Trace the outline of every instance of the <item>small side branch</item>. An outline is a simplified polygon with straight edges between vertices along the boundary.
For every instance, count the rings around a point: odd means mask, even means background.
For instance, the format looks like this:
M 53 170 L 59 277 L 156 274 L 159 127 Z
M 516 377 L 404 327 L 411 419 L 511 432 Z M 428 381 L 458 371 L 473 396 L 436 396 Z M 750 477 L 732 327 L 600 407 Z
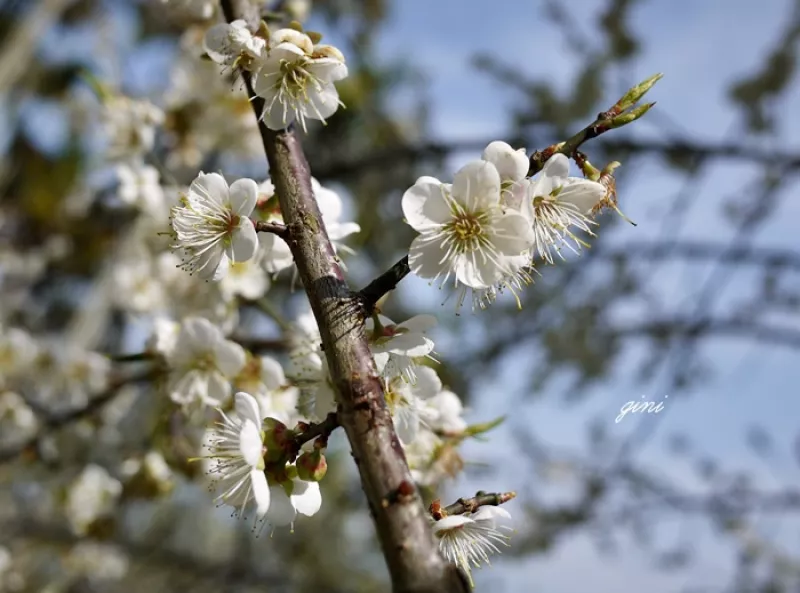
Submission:
M 253 221 L 257 232 L 266 232 L 274 234 L 282 238 L 288 237 L 288 231 L 286 226 L 279 223 L 260 221 Z
M 480 490 L 474 497 L 468 498 L 460 498 L 454 503 L 443 508 L 439 500 L 435 500 L 429 507 L 429 511 L 432 517 L 437 521 L 449 515 L 456 515 L 475 512 L 480 506 L 498 506 L 515 498 L 516 492 L 496 493 L 487 493 Z
M 375 306 L 380 299 L 390 291 L 395 289 L 402 279 L 406 277 L 410 272 L 409 261 L 408 256 L 405 256 L 384 273 L 372 281 L 367 286 L 360 290 L 358 294 L 364 304 L 367 314 L 371 314 L 374 310 Z
M 300 431 L 293 441 L 297 451 L 306 443 L 316 438 L 322 439 L 326 442 L 333 431 L 340 426 L 339 419 L 337 412 L 330 412 L 323 422 L 308 424 L 301 422 L 296 430 Z
M 542 170 L 546 162 L 554 155 L 559 153 L 571 158 L 575 157 L 581 145 L 587 141 L 595 138 L 610 130 L 622 127 L 640 118 L 656 104 L 654 103 L 647 103 L 637 107 L 635 105 L 663 75 L 658 74 L 633 87 L 608 110 L 600 113 L 592 123 L 565 141 L 550 146 L 540 151 L 536 151 L 531 155 L 528 176 L 532 176 Z

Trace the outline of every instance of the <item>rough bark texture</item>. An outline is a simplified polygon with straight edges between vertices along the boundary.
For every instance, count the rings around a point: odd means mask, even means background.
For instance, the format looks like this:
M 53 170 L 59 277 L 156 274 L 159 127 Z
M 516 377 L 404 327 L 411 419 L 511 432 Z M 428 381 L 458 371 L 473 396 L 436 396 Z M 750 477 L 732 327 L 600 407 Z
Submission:
M 465 592 L 469 589 L 460 572 L 441 557 L 429 526 L 427 515 L 413 482 L 387 406 L 364 329 L 365 310 L 362 297 L 348 287 L 328 237 L 311 187 L 309 167 L 294 130 L 272 131 L 261 125 L 260 129 L 270 168 L 270 173 L 288 232 L 287 239 L 321 333 L 322 343 L 337 392 L 340 423 L 346 431 L 387 563 L 395 593 Z M 258 24 L 238 10 L 248 10 L 249 0 L 222 0 L 222 7 L 228 22 L 244 17 L 254 30 Z M 261 113 L 263 102 L 256 97 L 252 102 L 257 116 Z M 247 73 L 243 74 L 248 93 L 253 98 L 252 88 Z

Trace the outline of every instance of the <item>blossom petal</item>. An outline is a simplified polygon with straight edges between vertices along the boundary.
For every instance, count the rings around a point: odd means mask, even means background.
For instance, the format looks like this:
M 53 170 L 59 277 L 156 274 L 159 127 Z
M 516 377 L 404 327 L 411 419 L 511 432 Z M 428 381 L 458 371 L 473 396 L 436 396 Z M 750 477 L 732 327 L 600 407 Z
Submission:
M 271 491 L 266 480 L 266 476 L 262 470 L 254 469 L 250 475 L 252 493 L 255 503 L 257 517 L 260 519 L 265 517 L 271 505 Z
M 525 177 L 529 168 L 529 161 L 524 151 L 514 150 L 511 146 L 504 142 L 500 141 L 496 141 L 489 144 L 484 151 L 482 156 L 483 160 L 490 162 L 495 165 L 502 180 L 507 181 L 519 181 Z
M 335 113 L 339 106 L 339 99 L 338 92 L 332 83 L 325 83 L 318 89 L 311 89 L 308 94 L 308 106 L 306 110 L 306 116 L 310 118 L 323 120 L 327 119 Z
M 416 315 L 410 318 L 399 325 L 399 327 L 405 328 L 412 332 L 418 332 L 423 333 L 430 329 L 437 326 L 438 322 L 436 316 L 425 314 L 420 315 Z
M 321 79 L 327 81 L 332 82 L 344 79 L 348 74 L 348 70 L 346 65 L 340 61 L 332 58 L 317 58 L 309 65 L 308 69 L 312 74 Z
M 535 241 L 535 237 L 532 226 L 524 216 L 515 212 L 509 211 L 495 222 L 493 229 L 492 243 L 499 252 L 505 255 L 515 256 L 531 248 Z
M 238 263 L 250 260 L 255 254 L 259 245 L 258 235 L 255 229 L 253 221 L 246 217 L 242 217 L 231 235 L 231 243 L 229 250 L 228 257 L 234 262 Z
M 414 185 L 405 192 L 402 198 L 401 203 L 404 216 L 407 222 L 411 227 L 420 232 L 435 226 L 445 224 L 451 219 L 452 215 L 450 208 L 445 198 L 444 187 L 438 179 L 426 175 L 417 179 Z
M 219 372 L 203 373 L 198 372 L 196 378 L 205 377 L 205 384 L 202 388 L 198 382 L 197 387 L 198 391 L 196 398 L 200 399 L 206 403 L 213 406 L 217 406 L 222 404 L 229 398 L 231 391 L 231 385 Z
M 251 467 L 256 468 L 261 457 L 263 444 L 259 430 L 258 425 L 249 420 L 244 420 L 241 426 L 239 434 L 239 452 L 246 463 Z
M 581 213 L 588 214 L 605 196 L 607 192 L 606 187 L 597 182 L 589 180 L 577 178 L 569 178 L 557 198 L 559 202 L 574 204 Z
M 260 376 L 261 380 L 270 391 L 278 389 L 287 383 L 283 368 L 279 362 L 273 358 L 268 356 L 263 356 L 260 358 L 261 372 Z
M 439 393 L 442 389 L 442 383 L 440 378 L 434 369 L 426 366 L 420 366 L 416 371 L 416 380 L 414 384 L 414 391 L 417 396 L 423 399 L 427 399 L 432 397 Z
M 557 153 L 545 162 L 540 176 L 554 178 L 564 178 L 568 177 L 570 165 L 569 160 L 564 154 Z
M 242 178 L 231 184 L 229 192 L 231 208 L 234 214 L 244 217 L 249 217 L 255 207 L 259 193 L 258 186 L 254 180 L 246 178 Z
M 244 348 L 240 345 L 234 342 L 226 340 L 221 340 L 214 348 L 215 361 L 218 369 L 227 377 L 232 377 L 239 373 L 246 363 L 246 354 Z
M 213 273 L 210 277 L 206 276 L 206 278 L 214 282 L 217 282 L 224 278 L 228 271 L 230 266 L 230 259 L 224 250 L 213 250 L 219 254 L 219 260 L 216 266 L 213 270 Z M 199 272 L 202 278 L 206 272 L 207 273 L 210 268 L 207 268 Z
M 248 421 L 258 428 L 261 425 L 262 417 L 258 402 L 253 396 L 245 392 L 237 392 L 235 396 L 235 408 L 237 415 L 243 422 Z
M 434 533 L 437 534 L 444 531 L 448 531 L 474 522 L 473 520 L 463 515 L 450 515 L 435 522 L 432 527 Z
M 501 184 L 500 175 L 493 164 L 482 160 L 476 160 L 468 163 L 454 175 L 452 194 L 453 199 L 469 211 L 476 211 L 486 209 L 499 203 Z
M 231 51 L 231 40 L 229 35 L 231 26 L 226 23 L 220 23 L 209 28 L 204 37 L 203 44 L 204 49 L 210 58 L 215 62 L 222 64 L 227 60 Z
M 312 516 L 318 512 L 321 507 L 322 499 L 319 484 L 315 482 L 307 482 L 300 480 L 295 480 L 293 493 L 290 498 L 293 506 L 300 514 L 307 516 Z
M 503 274 L 495 263 L 483 258 L 479 255 L 474 257 L 467 255 L 461 255 L 456 258 L 454 262 L 454 271 L 459 282 L 473 289 L 481 289 L 488 288 L 497 282 Z
M 219 205 L 223 205 L 228 202 L 229 194 L 228 184 L 222 176 L 216 173 L 200 173 L 197 178 L 193 180 L 189 188 L 189 193 L 210 200 Z
M 419 235 L 412 243 L 409 249 L 409 265 L 413 273 L 421 278 L 425 278 L 432 279 L 447 271 L 446 262 L 441 262 L 447 253 L 446 249 L 443 243 L 444 238 L 440 238 L 433 240 L 424 235 Z

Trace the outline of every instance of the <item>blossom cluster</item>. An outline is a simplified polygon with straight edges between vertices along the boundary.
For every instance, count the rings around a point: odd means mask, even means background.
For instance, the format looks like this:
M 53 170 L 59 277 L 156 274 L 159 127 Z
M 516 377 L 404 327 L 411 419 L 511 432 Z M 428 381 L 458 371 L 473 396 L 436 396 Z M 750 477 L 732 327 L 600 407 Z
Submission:
M 409 264 L 414 274 L 442 285 L 452 278 L 455 286 L 461 288 L 458 305 L 462 305 L 467 290 L 471 290 L 474 304 L 484 306 L 494 301 L 499 292 L 509 290 L 516 296 L 519 289 L 530 283 L 537 259 L 553 264 L 553 252 L 561 255 L 564 247 L 576 252 L 584 245 L 579 233 L 592 234 L 592 214 L 606 195 L 607 187 L 595 181 L 569 176 L 569 161 L 563 154 L 556 154 L 547 161 L 538 178 L 528 178 L 529 162 L 524 149 L 516 150 L 504 142 L 494 141 L 487 146 L 480 160 L 471 161 L 456 172 L 452 184 L 427 176 L 421 177 L 403 194 L 402 207 L 406 222 L 418 233 L 409 250 Z
M 286 27 L 273 32 L 263 26 L 257 34 L 253 35 L 242 20 L 212 26 L 205 35 L 205 46 L 208 56 L 217 63 L 232 67 L 237 66 L 252 72 L 254 92 L 264 100 L 261 119 L 269 129 L 278 130 L 288 127 L 292 122 L 298 121 L 305 131 L 307 119 L 324 121 L 335 113 L 341 103 L 334 83 L 345 78 L 348 72 L 343 54 L 335 46 L 315 43 L 321 35 Z

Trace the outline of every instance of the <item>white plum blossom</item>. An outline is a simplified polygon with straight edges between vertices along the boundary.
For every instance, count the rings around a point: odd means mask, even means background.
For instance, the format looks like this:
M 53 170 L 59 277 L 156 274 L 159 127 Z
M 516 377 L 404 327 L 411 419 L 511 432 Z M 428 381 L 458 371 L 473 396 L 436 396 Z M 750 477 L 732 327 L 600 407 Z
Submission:
M 204 48 L 210 58 L 217 63 L 230 66 L 240 57 L 255 59 L 262 58 L 266 53 L 266 40 L 251 33 L 244 20 L 237 20 L 230 23 L 221 23 L 213 26 L 206 32 L 203 43 Z
M 417 371 L 414 381 L 410 382 L 399 376 L 384 381 L 386 403 L 392 415 L 398 436 L 404 444 L 412 443 L 417 437 L 420 430 L 425 424 L 424 418 L 426 402 L 438 394 L 442 388 L 442 383 L 435 371 L 429 367 L 419 367 Z
M 165 357 L 173 352 L 180 332 L 181 324 L 169 318 L 161 316 L 158 316 L 153 319 L 151 333 L 146 343 L 146 351 L 155 353 Z
M 254 224 L 249 217 L 255 207 L 258 193 L 257 185 L 253 180 L 244 178 L 234 182 L 230 187 L 221 175 L 214 173 L 207 174 L 201 173 L 190 186 L 180 205 L 172 209 L 172 225 L 176 240 L 175 247 L 181 250 L 185 256 L 183 264 L 188 271 L 197 273 L 204 279 L 220 280 L 227 272 L 231 263 L 247 261 L 255 255 L 258 245 L 257 235 Z
M 472 567 L 479 567 L 483 564 L 489 564 L 489 555 L 500 553 L 498 546 L 508 546 L 508 536 L 503 533 L 501 521 L 510 518 L 510 513 L 499 507 L 485 506 L 480 508 L 474 513 L 447 516 L 433 523 L 433 532 L 439 542 L 440 551 L 447 560 L 463 569 L 468 576 L 471 584 L 473 584 L 471 572 Z
M 153 148 L 155 140 L 156 127 L 164 122 L 165 116 L 164 112 L 149 101 L 131 99 L 124 96 L 113 96 L 105 100 L 103 105 L 102 122 L 106 134 L 109 139 L 109 157 L 114 158 L 139 158 Z
M 30 393 L 35 395 L 37 401 L 50 407 L 52 411 L 70 409 L 86 405 L 92 396 L 100 393 L 108 388 L 111 369 L 111 363 L 108 357 L 99 353 L 83 349 L 76 344 L 60 340 L 51 340 L 42 342 L 31 372 L 27 378 L 30 385 Z
M 312 188 L 327 232 L 335 251 L 352 254 L 353 250 L 342 242 L 353 234 L 360 232 L 360 226 L 354 222 L 341 220 L 343 208 L 342 201 L 339 195 L 334 191 L 321 185 L 316 179 L 311 177 Z M 275 274 L 294 265 L 293 257 L 289 246 L 283 239 L 272 233 L 259 233 L 262 254 L 262 264 L 268 273 Z M 259 185 L 260 198 L 258 202 L 266 205 L 264 209 L 259 209 L 262 219 L 268 222 L 284 223 L 283 219 L 275 201 L 275 190 L 272 182 L 268 180 Z
M 553 263 L 552 251 L 560 252 L 560 248 L 565 245 L 574 252 L 578 251 L 584 243 L 575 235 L 574 230 L 579 230 L 593 236 L 591 225 L 596 224 L 589 216 L 596 205 L 605 197 L 607 190 L 602 184 L 590 180 L 568 176 L 569 170 L 569 159 L 561 154 L 556 154 L 547 161 L 538 177 L 516 187 L 514 192 L 520 196 L 522 210 L 531 222 L 535 239 L 535 250 L 539 256 L 549 263 Z
M 29 333 L 19 328 L 6 328 L 0 325 L 0 388 L 10 380 L 28 370 L 35 360 L 38 350 L 37 343 Z
M 425 423 L 429 428 L 446 433 L 458 434 L 467 428 L 467 424 L 462 415 L 464 411 L 462 402 L 458 395 L 451 391 L 446 389 L 441 391 L 426 401 L 422 417 Z
M 401 376 L 412 383 L 415 379 L 416 359 L 430 356 L 434 348 L 434 342 L 425 334 L 438 323 L 436 318 L 430 315 L 417 315 L 400 324 L 395 324 L 387 317 L 379 315 L 380 327 L 376 329 L 374 320 L 370 318 L 365 322 L 372 350 L 378 371 L 388 377 Z
M 340 102 L 334 82 L 345 78 L 348 72 L 342 53 L 331 45 L 314 45 L 309 36 L 293 29 L 280 29 L 272 34 L 267 56 L 259 65 L 260 69 L 255 77 L 254 87 L 255 93 L 264 99 L 264 107 L 261 117 L 267 127 L 274 130 L 285 129 L 296 119 L 305 131 L 307 118 L 324 121 L 338 109 Z
M 270 287 L 270 280 L 260 261 L 259 252 L 255 256 L 247 261 L 231 263 L 227 273 L 220 282 L 220 291 L 223 298 L 227 301 L 231 301 L 238 296 L 251 300 L 256 300 L 264 296 Z
M 292 479 L 280 485 L 274 485 L 270 487 L 271 495 L 271 502 L 269 510 L 266 515 L 265 520 L 275 526 L 292 526 L 298 513 L 305 516 L 312 516 L 318 512 L 321 507 L 322 501 L 320 488 L 318 482 L 309 482 L 298 479 Z
M 10 391 L 0 392 L 0 450 L 17 446 L 36 435 L 39 425 L 36 415 L 19 394 Z
M 297 416 L 296 409 L 298 401 L 299 390 L 289 384 L 281 364 L 274 358 L 267 356 L 250 358 L 241 373 L 235 379 L 236 387 L 253 395 L 258 402 L 264 416 L 274 418 L 286 424 L 290 424 Z
M 187 318 L 183 321 L 173 349 L 167 352 L 166 360 L 171 370 L 168 391 L 173 402 L 186 406 L 197 402 L 218 407 L 230 397 L 231 389 L 230 380 L 238 374 L 246 363 L 246 352 L 239 344 L 225 339 L 220 329 L 205 318 Z
M 209 453 L 204 457 L 210 460 L 209 473 L 214 476 L 214 487 L 222 491 L 215 499 L 216 503 L 236 507 L 235 513 L 241 516 L 250 505 L 254 506 L 257 520 L 263 518 L 270 506 L 271 497 L 264 469 L 264 461 L 263 457 L 265 450 L 262 427 L 262 415 L 258 403 L 254 397 L 244 392 L 238 392 L 235 396 L 235 416 L 230 416 L 219 410 L 223 420 L 208 438 Z
M 503 206 L 501 202 L 501 178 L 495 166 L 486 160 L 469 162 L 455 174 L 452 186 L 431 177 L 422 177 L 403 195 L 402 206 L 406 221 L 420 234 L 412 243 L 409 253 L 409 262 L 412 272 L 421 277 L 444 283 L 453 275 L 455 284 L 478 292 L 509 285 L 509 279 L 518 277 L 524 263 L 530 259 L 529 251 L 534 240 L 530 222 L 518 211 Z M 463 291 L 458 304 L 463 303 Z
M 111 514 L 122 491 L 122 484 L 114 478 L 103 468 L 94 464 L 89 464 L 67 489 L 64 507 L 65 514 L 75 534 L 83 535 L 95 521 Z
M 167 212 L 164 191 L 161 185 L 158 170 L 139 161 L 133 161 L 129 163 L 122 163 L 117 166 L 116 173 L 119 181 L 118 196 L 125 203 L 137 207 L 154 217 L 163 215 Z

